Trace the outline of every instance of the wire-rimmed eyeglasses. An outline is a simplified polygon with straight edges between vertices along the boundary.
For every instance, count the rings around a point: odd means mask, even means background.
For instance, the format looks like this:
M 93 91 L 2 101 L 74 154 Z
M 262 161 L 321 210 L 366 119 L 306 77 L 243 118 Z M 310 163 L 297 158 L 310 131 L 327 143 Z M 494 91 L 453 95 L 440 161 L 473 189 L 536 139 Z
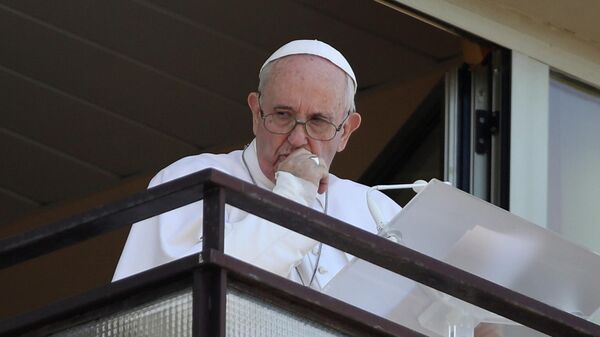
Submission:
M 307 136 L 315 140 L 324 141 L 332 140 L 341 129 L 350 115 L 350 110 L 340 124 L 336 126 L 335 124 L 328 120 L 318 117 L 312 118 L 305 121 L 301 121 L 295 118 L 291 113 L 284 111 L 277 111 L 266 115 L 263 111 L 261 106 L 260 111 L 264 126 L 270 133 L 283 135 L 288 134 L 299 124 L 303 125 L 305 131 Z

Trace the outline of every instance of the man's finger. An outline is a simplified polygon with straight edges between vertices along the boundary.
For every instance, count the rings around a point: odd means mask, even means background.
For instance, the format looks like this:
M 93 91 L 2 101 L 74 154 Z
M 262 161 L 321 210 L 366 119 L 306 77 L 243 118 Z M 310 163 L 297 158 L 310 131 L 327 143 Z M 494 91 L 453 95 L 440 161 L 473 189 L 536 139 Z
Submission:
M 318 194 L 322 194 L 326 192 L 328 188 L 328 184 L 329 176 L 327 175 L 319 181 Z

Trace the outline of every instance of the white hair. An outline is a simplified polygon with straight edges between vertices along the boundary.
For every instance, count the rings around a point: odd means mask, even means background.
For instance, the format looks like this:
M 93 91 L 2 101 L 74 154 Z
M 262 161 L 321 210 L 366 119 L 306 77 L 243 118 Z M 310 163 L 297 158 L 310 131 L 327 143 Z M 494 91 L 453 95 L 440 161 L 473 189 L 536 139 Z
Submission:
M 344 108 L 345 106 L 344 114 L 356 111 L 355 100 L 355 94 L 354 81 L 348 74 L 344 72 L 346 78 L 346 82 L 344 100 Z M 259 74 L 259 80 L 258 91 L 261 95 L 263 94 L 271 75 L 271 71 L 273 66 L 282 59 L 277 59 L 270 62 L 262 68 Z

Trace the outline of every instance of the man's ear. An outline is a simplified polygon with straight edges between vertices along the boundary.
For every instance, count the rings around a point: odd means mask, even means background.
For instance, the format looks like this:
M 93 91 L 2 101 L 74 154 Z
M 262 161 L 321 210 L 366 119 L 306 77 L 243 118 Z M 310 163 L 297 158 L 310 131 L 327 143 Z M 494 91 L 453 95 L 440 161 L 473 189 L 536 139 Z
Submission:
M 344 150 L 347 144 L 351 134 L 360 127 L 361 121 L 362 118 L 358 112 L 352 112 L 348 118 L 341 131 L 343 132 L 342 134 L 340 143 L 338 145 L 337 151 L 340 152 Z
M 248 95 L 247 102 L 252 114 L 253 126 L 253 132 L 256 137 L 257 131 L 257 129 L 260 124 L 261 118 L 260 114 L 259 93 L 257 92 L 252 92 Z

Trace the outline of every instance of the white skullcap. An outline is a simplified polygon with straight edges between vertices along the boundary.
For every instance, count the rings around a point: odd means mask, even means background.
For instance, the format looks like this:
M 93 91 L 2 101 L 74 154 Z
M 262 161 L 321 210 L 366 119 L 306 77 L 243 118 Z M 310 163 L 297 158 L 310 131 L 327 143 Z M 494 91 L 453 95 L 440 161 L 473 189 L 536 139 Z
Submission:
M 331 46 L 323 42 L 316 40 L 295 40 L 284 45 L 277 50 L 265 61 L 260 70 L 262 72 L 263 68 L 269 63 L 273 61 L 287 56 L 301 54 L 307 54 L 321 57 L 331 62 L 350 76 L 354 83 L 354 91 L 356 94 L 357 86 L 357 81 L 353 71 L 350 65 L 344 56 L 337 50 Z

